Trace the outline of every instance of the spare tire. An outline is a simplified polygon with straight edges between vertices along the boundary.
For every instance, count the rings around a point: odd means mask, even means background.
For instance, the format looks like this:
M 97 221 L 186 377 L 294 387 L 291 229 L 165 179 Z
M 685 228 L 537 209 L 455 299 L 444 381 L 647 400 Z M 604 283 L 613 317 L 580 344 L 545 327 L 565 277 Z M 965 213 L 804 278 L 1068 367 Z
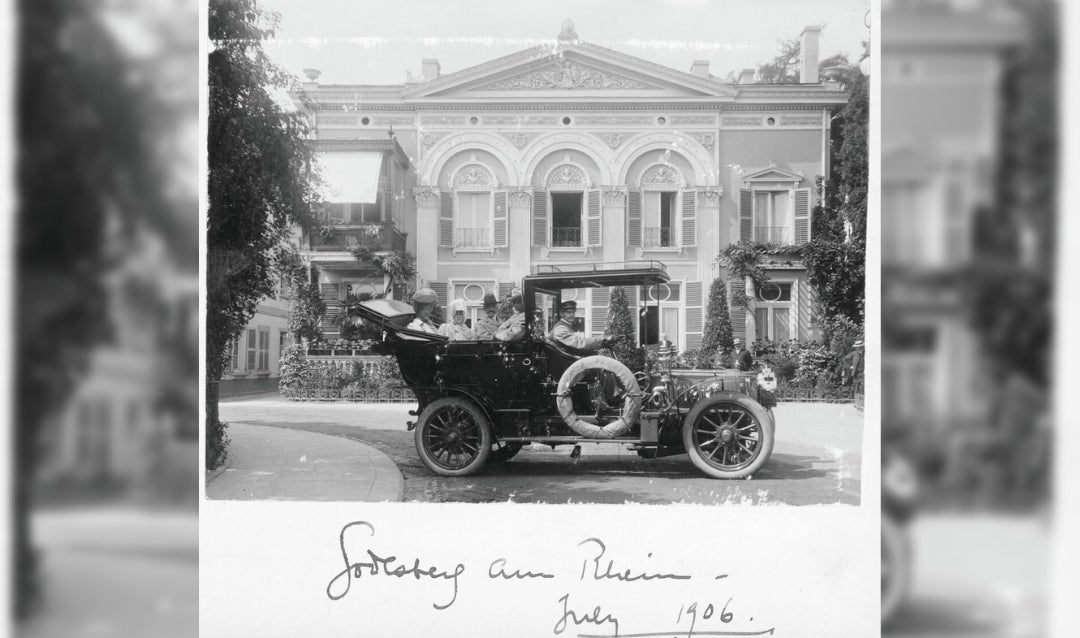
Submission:
M 609 439 L 624 435 L 639 418 L 643 395 L 639 390 L 637 380 L 628 368 L 618 360 L 605 356 L 595 355 L 580 359 L 567 368 L 560 379 L 557 390 L 557 407 L 562 418 L 573 431 L 584 437 L 598 439 Z M 626 398 L 620 418 L 604 426 L 589 423 L 580 419 L 573 409 L 571 389 L 589 370 L 599 370 L 613 373 L 626 391 Z

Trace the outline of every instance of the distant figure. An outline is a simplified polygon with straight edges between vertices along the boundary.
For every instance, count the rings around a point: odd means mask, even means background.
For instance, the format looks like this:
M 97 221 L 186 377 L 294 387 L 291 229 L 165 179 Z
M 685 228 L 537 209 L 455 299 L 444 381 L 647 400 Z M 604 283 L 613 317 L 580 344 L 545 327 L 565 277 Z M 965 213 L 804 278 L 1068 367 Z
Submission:
M 750 352 L 744 347 L 740 338 L 735 338 L 733 343 L 735 352 L 734 355 L 734 364 L 736 369 L 742 371 L 748 371 L 752 369 L 754 359 Z
M 477 320 L 474 330 L 476 340 L 494 340 L 500 324 L 495 318 L 497 310 L 497 302 L 495 296 L 490 293 L 484 295 L 483 304 L 483 311 L 486 316 Z
M 660 363 L 664 365 L 670 364 L 674 353 L 673 343 L 668 339 L 666 334 L 662 333 L 659 340 L 657 350 L 657 356 Z
M 861 376 L 863 368 L 863 347 L 864 345 L 862 340 L 856 340 L 853 345 L 853 350 L 843 358 L 842 376 L 844 385 L 848 385 L 856 382 Z
M 470 341 L 475 339 L 473 330 L 465 324 L 466 305 L 462 299 L 455 299 L 448 305 L 448 310 L 451 320 L 440 326 L 438 332 L 440 335 L 448 337 L 452 341 Z
M 407 328 L 430 333 L 438 334 L 438 328 L 431 322 L 431 316 L 437 302 L 437 295 L 432 289 L 424 287 L 416 291 L 412 297 L 413 305 L 416 316 L 413 321 L 408 324 Z
M 496 340 L 514 342 L 524 339 L 525 335 L 525 316 L 521 290 L 516 288 L 511 291 L 510 299 L 514 310 L 514 314 L 501 324 L 495 335 Z
M 591 353 L 615 343 L 621 339 L 617 336 L 591 337 L 582 332 L 574 332 L 573 324 L 576 313 L 576 302 L 572 300 L 562 302 L 559 306 L 560 319 L 554 326 L 550 334 L 553 340 L 565 346 L 578 350 L 586 351 Z
M 732 353 L 730 349 L 721 344 L 722 345 L 717 346 L 716 352 L 712 358 L 713 365 L 717 368 L 728 368 L 732 367 Z

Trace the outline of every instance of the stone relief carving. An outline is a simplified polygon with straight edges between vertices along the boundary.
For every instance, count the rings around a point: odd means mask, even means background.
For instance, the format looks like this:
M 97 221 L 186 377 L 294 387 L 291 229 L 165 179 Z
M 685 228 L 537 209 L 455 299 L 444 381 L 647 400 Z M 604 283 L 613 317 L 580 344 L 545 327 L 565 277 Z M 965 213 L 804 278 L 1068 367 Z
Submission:
M 726 126 L 761 126 L 762 122 L 761 118 L 757 116 L 740 116 L 738 117 L 726 117 L 722 118 L 722 124 Z
M 422 120 L 422 125 L 464 125 L 466 121 L 464 117 L 435 116 L 429 117 L 424 116 Z
M 507 188 L 510 207 L 529 207 L 532 202 L 532 187 L 515 186 Z
M 643 174 L 640 181 L 640 186 L 652 185 L 675 186 L 681 186 L 683 181 L 681 175 L 677 169 L 670 165 L 656 165 L 647 169 Z
M 649 125 L 653 123 L 653 119 L 649 116 L 587 116 L 583 115 L 576 118 L 577 124 L 582 125 Z
M 454 184 L 455 188 L 468 187 L 490 187 L 494 185 L 494 178 L 489 169 L 479 164 L 469 164 L 464 166 L 455 173 Z
M 420 207 L 438 207 L 440 198 L 440 189 L 430 186 L 420 186 L 413 189 L 413 194 L 419 208 Z
M 603 190 L 604 206 L 625 206 L 627 194 L 625 190 L 617 189 Z
M 429 149 L 432 146 L 440 139 L 445 136 L 441 134 L 424 133 L 421 137 L 421 142 L 425 150 Z
M 709 187 L 697 191 L 698 202 L 699 206 L 714 207 L 719 205 L 719 200 L 723 193 L 723 187 Z
M 588 177 L 582 169 L 576 166 L 565 164 L 557 167 L 548 175 L 547 184 L 548 188 L 586 188 L 588 185 Z
M 358 118 L 354 115 L 320 115 L 317 121 L 321 124 L 327 125 L 338 124 L 338 125 L 343 124 L 353 125 L 357 124 Z
M 606 135 L 605 134 L 604 138 L 608 145 L 613 149 L 618 148 L 624 142 L 625 138 L 624 134 L 616 133 L 610 133 Z
M 414 124 L 415 120 L 413 117 L 407 116 L 386 116 L 382 117 L 376 117 L 373 122 L 378 125 L 410 125 Z
M 706 149 L 711 150 L 713 145 L 715 142 L 715 136 L 710 133 L 704 133 L 700 134 L 695 134 L 691 136 L 701 143 Z
M 672 124 L 714 124 L 715 120 L 713 116 L 705 115 L 697 115 L 693 116 L 674 116 L 671 118 Z
M 822 119 L 820 115 L 815 115 L 809 116 L 804 115 L 800 116 L 785 116 L 781 118 L 781 126 L 820 126 L 822 122 Z
M 512 133 L 505 136 L 518 148 L 524 148 L 534 136 L 533 134 L 517 133 Z
M 596 69 L 583 66 L 562 58 L 557 58 L 549 68 L 491 83 L 483 87 L 483 90 L 589 89 L 655 89 L 657 88 L 632 79 L 604 72 Z

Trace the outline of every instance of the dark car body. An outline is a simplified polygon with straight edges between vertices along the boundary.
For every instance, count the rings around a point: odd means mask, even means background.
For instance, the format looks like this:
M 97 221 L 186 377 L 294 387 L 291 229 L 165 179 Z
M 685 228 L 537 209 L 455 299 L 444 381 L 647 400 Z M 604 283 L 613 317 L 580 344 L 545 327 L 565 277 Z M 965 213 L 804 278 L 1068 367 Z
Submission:
M 559 381 L 570 366 L 587 355 L 552 341 L 547 335 L 565 290 L 619 286 L 648 286 L 668 282 L 666 270 L 658 261 L 622 264 L 597 264 L 541 268 L 523 279 L 522 292 L 526 324 L 525 337 L 519 341 L 455 341 L 406 327 L 414 314 L 407 303 L 389 300 L 374 300 L 362 303 L 363 317 L 383 327 L 382 352 L 396 356 L 404 381 L 417 397 L 422 427 L 428 407 L 450 397 L 471 407 L 457 417 L 483 421 L 495 451 L 508 447 L 510 456 L 526 443 L 557 445 L 593 440 L 574 432 L 557 405 Z M 686 417 L 704 401 L 726 399 L 730 407 L 741 403 L 744 422 L 759 421 L 758 442 L 747 438 L 747 447 L 763 446 L 766 435 L 771 452 L 773 394 L 761 389 L 756 373 L 731 369 L 695 370 L 665 367 L 637 373 L 635 388 L 620 387 L 617 396 L 604 396 L 606 386 L 598 374 L 588 375 L 568 388 L 575 414 L 599 425 L 619 418 L 630 393 L 641 402 L 640 414 L 626 432 L 605 440 L 628 445 L 646 458 L 686 453 Z M 418 433 L 418 451 L 424 445 Z M 442 474 L 446 467 L 431 467 Z

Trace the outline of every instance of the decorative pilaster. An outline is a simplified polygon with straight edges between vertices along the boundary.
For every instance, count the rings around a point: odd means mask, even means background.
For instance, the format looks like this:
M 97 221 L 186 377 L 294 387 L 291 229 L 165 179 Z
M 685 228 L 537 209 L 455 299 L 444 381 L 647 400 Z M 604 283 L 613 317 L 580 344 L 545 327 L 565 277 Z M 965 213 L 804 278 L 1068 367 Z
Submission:
M 700 281 L 707 282 L 714 276 L 715 272 L 712 267 L 719 256 L 721 246 L 726 246 L 729 241 L 729 225 L 720 212 L 720 204 L 723 193 L 723 186 L 707 186 L 695 189 L 698 232 L 698 275 Z
M 533 191 L 532 186 L 507 186 L 508 201 L 509 227 L 507 251 L 509 258 L 509 270 L 511 278 L 515 281 L 528 274 L 531 260 L 531 230 Z
M 437 264 L 439 250 L 438 241 L 439 222 L 438 211 L 440 196 L 440 191 L 437 187 L 429 186 L 418 186 L 413 189 L 413 195 L 417 204 L 416 246 L 417 274 L 422 281 L 430 281 L 438 279 Z
M 617 262 L 626 261 L 626 213 L 627 191 L 626 187 L 603 187 L 601 191 L 602 197 L 603 233 L 603 251 L 607 260 Z

